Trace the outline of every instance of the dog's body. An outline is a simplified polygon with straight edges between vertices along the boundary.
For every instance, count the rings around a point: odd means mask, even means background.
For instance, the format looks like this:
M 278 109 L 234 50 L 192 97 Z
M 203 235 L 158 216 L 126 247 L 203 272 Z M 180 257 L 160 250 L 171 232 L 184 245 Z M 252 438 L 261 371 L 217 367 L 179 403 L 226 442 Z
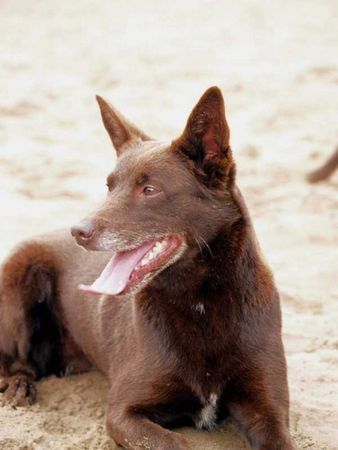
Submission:
M 9 401 L 34 400 L 35 390 L 32 380 L 52 373 L 70 373 L 83 371 L 94 365 L 106 375 L 110 383 L 107 423 L 108 432 L 120 445 L 132 449 L 181 450 L 189 448 L 181 435 L 164 428 L 187 424 L 210 429 L 230 414 L 249 439 L 254 449 L 293 449 L 288 430 L 288 393 L 284 352 L 282 342 L 279 298 L 271 275 L 260 255 L 245 204 L 235 184 L 235 167 L 229 145 L 229 130 L 225 119 L 222 95 L 216 87 L 207 91 L 193 111 L 182 136 L 168 146 L 150 139 L 99 98 L 103 120 L 119 156 L 117 167 L 108 178 L 109 194 L 104 206 L 71 231 L 80 245 L 97 252 L 84 252 L 66 230 L 25 242 L 14 251 L 3 264 L 0 281 L 0 368 L 5 379 L 0 387 Z M 112 249 L 118 254 L 110 260 Z M 104 267 L 102 275 L 90 286 Z

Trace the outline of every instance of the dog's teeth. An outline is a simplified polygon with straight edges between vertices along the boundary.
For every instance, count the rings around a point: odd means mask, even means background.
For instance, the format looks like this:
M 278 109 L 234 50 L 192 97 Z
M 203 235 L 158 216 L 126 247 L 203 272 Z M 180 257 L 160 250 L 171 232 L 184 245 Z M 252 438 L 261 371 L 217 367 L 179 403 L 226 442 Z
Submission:
M 154 247 L 158 253 L 159 252 L 162 251 L 165 246 L 165 241 L 158 241 L 155 245 L 155 247 Z
M 166 246 L 166 244 L 165 240 L 161 240 L 163 241 L 157 241 L 153 248 L 152 248 L 140 262 L 136 267 L 136 269 L 144 266 L 148 264 L 153 260 L 156 259 Z

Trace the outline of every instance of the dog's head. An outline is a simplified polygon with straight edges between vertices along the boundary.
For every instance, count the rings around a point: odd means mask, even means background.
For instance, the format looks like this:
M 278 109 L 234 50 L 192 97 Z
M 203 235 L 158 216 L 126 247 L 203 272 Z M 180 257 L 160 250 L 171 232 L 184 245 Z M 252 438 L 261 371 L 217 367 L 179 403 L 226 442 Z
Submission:
M 225 115 L 222 93 L 216 86 L 206 91 L 191 113 L 183 133 L 179 138 L 168 144 L 154 140 L 138 129 L 100 97 L 97 97 L 105 127 L 118 155 L 116 167 L 107 177 L 108 195 L 102 206 L 87 218 L 72 228 L 72 233 L 79 244 L 89 250 L 113 251 L 114 255 L 100 276 L 92 285 L 82 288 L 94 293 L 104 293 L 114 295 L 123 294 L 140 288 L 169 266 L 185 258 L 193 258 L 216 236 L 220 229 L 230 225 L 238 218 L 238 209 L 233 199 L 233 191 L 235 175 L 235 166 L 229 144 L 229 130 Z

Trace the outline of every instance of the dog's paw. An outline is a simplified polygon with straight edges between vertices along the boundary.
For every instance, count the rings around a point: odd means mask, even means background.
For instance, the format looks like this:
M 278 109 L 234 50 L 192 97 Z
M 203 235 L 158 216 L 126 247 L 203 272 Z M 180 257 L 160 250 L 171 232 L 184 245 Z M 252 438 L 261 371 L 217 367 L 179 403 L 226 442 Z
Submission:
M 18 374 L 10 377 L 1 379 L 0 382 L 0 392 L 2 395 L 0 398 L 0 405 L 23 406 L 32 405 L 36 401 L 37 393 L 35 383 L 31 379 L 31 378 L 24 374 Z

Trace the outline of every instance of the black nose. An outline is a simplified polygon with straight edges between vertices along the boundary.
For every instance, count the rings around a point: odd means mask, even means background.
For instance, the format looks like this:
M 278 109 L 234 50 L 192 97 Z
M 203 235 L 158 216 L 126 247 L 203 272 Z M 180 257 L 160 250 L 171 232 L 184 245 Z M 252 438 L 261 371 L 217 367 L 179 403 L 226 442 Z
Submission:
M 84 220 L 77 224 L 71 228 L 71 233 L 73 237 L 77 240 L 78 244 L 82 245 L 88 242 L 92 237 L 94 233 L 94 228 L 91 222 Z

